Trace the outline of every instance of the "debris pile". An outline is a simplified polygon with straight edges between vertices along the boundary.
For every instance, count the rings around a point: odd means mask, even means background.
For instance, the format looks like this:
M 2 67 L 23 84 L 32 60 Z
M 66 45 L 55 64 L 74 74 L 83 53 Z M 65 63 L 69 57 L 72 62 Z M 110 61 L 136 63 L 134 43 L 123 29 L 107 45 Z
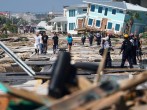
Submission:
M 0 107 L 2 107 L 6 109 L 19 110 L 36 110 L 34 109 L 41 110 L 48 110 L 46 109 L 53 110 L 111 110 L 140 110 L 147 109 L 146 107 L 147 101 L 147 94 L 146 90 L 140 90 L 136 89 L 137 86 L 147 81 L 147 71 L 143 70 L 140 70 L 144 72 L 138 72 L 138 73 L 134 78 L 130 79 L 126 79 L 119 82 L 119 83 L 113 80 L 109 80 L 101 81 L 101 78 L 102 74 L 105 74 L 104 65 L 105 58 L 106 56 L 106 51 L 103 56 L 103 60 L 100 62 L 99 67 L 97 64 L 97 66 L 92 63 L 79 63 L 71 64 L 71 58 L 70 53 L 66 52 L 60 52 L 60 53 L 57 58 L 57 59 L 53 65 L 51 72 L 53 74 L 44 76 L 42 75 L 40 76 L 36 75 L 31 77 L 37 79 L 42 79 L 42 83 L 46 83 L 47 80 L 51 80 L 48 82 L 48 93 L 46 96 L 37 94 L 33 92 L 27 91 L 22 89 L 18 89 L 14 88 L 2 83 L 0 83 L 0 89 L 5 93 L 7 93 L 7 95 L 1 95 L 0 98 Z M 94 70 L 96 74 L 97 73 L 93 82 L 89 81 L 89 80 L 82 76 L 78 76 L 78 71 L 79 69 Z M 86 65 L 84 64 L 88 65 L 90 66 L 84 66 Z

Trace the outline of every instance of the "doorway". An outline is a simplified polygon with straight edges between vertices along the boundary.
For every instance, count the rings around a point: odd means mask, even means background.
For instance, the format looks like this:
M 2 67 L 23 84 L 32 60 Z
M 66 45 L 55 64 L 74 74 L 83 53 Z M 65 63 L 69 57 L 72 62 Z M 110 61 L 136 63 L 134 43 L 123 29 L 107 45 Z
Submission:
M 101 24 L 101 30 L 104 31 L 106 29 L 107 25 L 108 18 L 107 20 L 107 18 L 103 18 Z

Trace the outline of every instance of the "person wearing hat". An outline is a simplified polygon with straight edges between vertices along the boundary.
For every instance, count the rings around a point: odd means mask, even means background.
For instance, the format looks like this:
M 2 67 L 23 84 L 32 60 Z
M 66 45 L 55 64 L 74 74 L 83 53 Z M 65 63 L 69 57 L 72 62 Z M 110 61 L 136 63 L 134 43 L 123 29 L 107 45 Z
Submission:
M 122 53 L 122 57 L 121 68 L 123 68 L 126 60 L 128 60 L 130 68 L 134 68 L 133 67 L 131 59 L 131 55 L 132 55 L 131 51 L 133 47 L 132 43 L 130 42 L 128 34 L 124 34 L 124 40 L 122 44 L 120 54 Z

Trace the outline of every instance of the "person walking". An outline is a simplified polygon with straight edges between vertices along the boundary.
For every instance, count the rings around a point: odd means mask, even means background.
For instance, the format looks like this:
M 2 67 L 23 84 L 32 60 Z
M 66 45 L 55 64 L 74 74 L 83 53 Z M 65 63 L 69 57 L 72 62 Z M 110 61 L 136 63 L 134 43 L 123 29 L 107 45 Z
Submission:
M 43 45 L 43 53 L 46 54 L 47 53 L 48 41 L 48 35 L 47 37 L 46 32 L 44 32 L 42 37 Z
M 108 37 L 102 38 L 101 48 L 105 49 L 103 50 L 107 49 L 108 49 L 108 50 L 105 63 L 105 67 L 111 68 L 112 66 L 112 62 L 111 55 L 110 51 L 113 50 L 112 46 L 111 45 L 111 41 L 109 37 L 110 36 L 106 36 Z
M 42 39 L 43 33 L 40 33 L 39 38 L 40 36 L 40 45 L 39 50 L 39 54 L 42 54 L 43 52 L 43 40 Z
M 95 37 L 96 37 L 97 46 L 98 45 L 102 44 L 101 43 L 101 37 L 102 37 L 100 33 L 101 32 L 96 33 Z
M 53 53 L 55 54 L 58 47 L 58 39 L 59 39 L 57 34 L 55 33 L 52 39 L 53 41 Z
M 34 45 L 35 49 L 35 54 L 39 55 L 40 42 L 41 38 L 40 40 L 39 32 L 38 31 L 34 37 L 34 41 L 35 41 Z
M 68 47 L 68 51 L 71 52 L 71 50 L 73 39 L 70 33 L 68 33 L 68 36 L 66 38 Z
M 84 45 L 86 38 L 85 34 L 82 34 L 81 40 L 83 45 Z
M 92 32 L 90 32 L 89 35 L 89 40 L 90 46 L 92 46 L 94 37 Z
M 142 54 L 143 56 L 142 51 L 142 39 L 141 41 L 142 34 L 139 34 L 139 37 L 137 38 L 138 42 L 137 54 L 137 58 L 139 62 L 139 64 L 142 60 Z
M 137 54 L 137 49 L 139 44 L 138 43 L 137 36 L 136 35 L 132 35 L 131 39 L 129 40 L 131 41 L 133 46 L 132 51 L 132 61 L 135 66 L 137 64 L 137 60 L 136 59 L 137 55 L 136 52 Z
M 122 54 L 122 59 L 121 64 L 121 68 L 124 68 L 125 61 L 128 60 L 130 68 L 133 68 L 133 63 L 132 65 L 131 57 L 132 53 L 131 52 L 133 48 L 133 46 L 130 40 L 129 41 L 129 36 L 126 34 L 124 34 L 124 40 L 122 44 L 120 53 L 119 54 L 123 53 Z

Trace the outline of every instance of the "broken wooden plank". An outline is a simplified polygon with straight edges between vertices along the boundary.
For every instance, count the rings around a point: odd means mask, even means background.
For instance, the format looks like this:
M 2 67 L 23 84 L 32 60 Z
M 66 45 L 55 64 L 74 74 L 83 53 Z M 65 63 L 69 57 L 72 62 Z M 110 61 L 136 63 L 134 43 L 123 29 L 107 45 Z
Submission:
M 8 96 L 0 95 L 0 110 L 7 110 L 7 108 L 9 104 L 9 100 Z
M 48 61 L 25 61 L 24 63 L 31 66 L 36 65 L 42 66 L 46 65 L 50 65 L 54 64 L 54 62 Z M 10 65 L 14 66 L 17 66 L 19 64 L 14 63 Z
M 97 71 L 96 76 L 94 80 L 94 84 L 97 84 L 100 80 L 102 72 L 104 68 L 107 55 L 108 49 L 105 49 L 103 55 L 102 59 L 98 68 L 97 67 Z
M 117 90 L 117 85 L 113 85 L 113 89 L 105 90 L 100 87 L 96 85 L 92 85 L 92 86 L 86 89 L 87 90 L 79 91 L 77 92 L 72 94 L 69 96 L 65 96 L 65 98 L 60 99 L 55 103 L 49 106 L 48 109 L 53 110 L 70 110 L 79 106 L 85 103 L 88 103 L 88 101 L 97 100 L 108 95 L 109 94 L 113 93 L 115 90 L 116 88 Z M 64 104 L 64 108 L 63 106 Z M 90 99 L 92 100 L 89 100 Z
M 51 101 L 53 100 L 49 99 L 49 97 L 36 94 L 37 93 L 33 93 L 29 91 L 21 89 L 17 89 L 6 85 L 1 83 L 0 84 L 0 90 L 2 90 L 2 91 L 11 95 L 14 96 L 25 99 L 29 101 L 31 101 L 37 103 L 41 105 L 48 105 L 52 103 Z

